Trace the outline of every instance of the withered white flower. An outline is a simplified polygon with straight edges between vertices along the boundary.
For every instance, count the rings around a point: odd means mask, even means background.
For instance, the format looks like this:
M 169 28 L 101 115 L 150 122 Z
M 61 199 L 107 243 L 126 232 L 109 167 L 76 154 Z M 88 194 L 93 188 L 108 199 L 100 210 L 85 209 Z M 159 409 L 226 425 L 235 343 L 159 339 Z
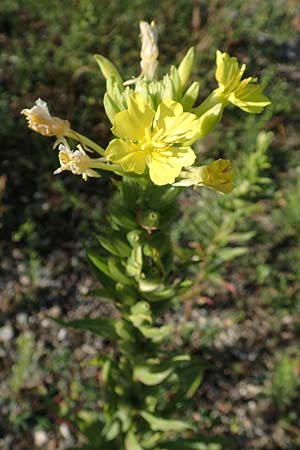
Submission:
M 93 159 L 88 156 L 80 145 L 77 146 L 77 150 L 73 151 L 70 148 L 67 144 L 60 144 L 59 149 L 59 156 L 60 167 L 54 171 L 54 174 L 58 174 L 64 171 L 71 171 L 75 175 L 82 175 L 82 178 L 86 181 L 88 177 L 101 177 L 93 168 L 102 168 L 103 164 L 103 158 Z
M 37 99 L 35 105 L 30 109 L 23 109 L 20 113 L 25 115 L 28 123 L 28 127 L 33 130 L 45 136 L 55 136 L 60 139 L 67 135 L 70 130 L 70 123 L 66 120 L 51 115 L 48 110 L 47 103 L 40 99 Z
M 158 65 L 158 60 L 159 52 L 157 44 L 157 39 L 158 35 L 156 26 L 153 20 L 150 24 L 144 21 L 141 21 L 140 24 L 141 37 L 142 43 L 140 57 L 141 55 L 141 63 L 140 61 L 141 69 L 141 76 L 145 76 L 150 81 L 154 78 Z

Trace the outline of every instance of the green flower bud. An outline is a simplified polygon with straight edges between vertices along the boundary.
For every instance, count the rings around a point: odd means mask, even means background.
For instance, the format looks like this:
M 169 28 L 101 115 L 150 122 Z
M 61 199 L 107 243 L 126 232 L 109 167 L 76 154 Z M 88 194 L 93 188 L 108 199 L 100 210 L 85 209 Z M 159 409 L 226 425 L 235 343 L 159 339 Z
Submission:
M 123 86 L 123 82 L 121 77 L 116 67 L 106 58 L 101 55 L 94 55 L 102 73 L 106 80 L 111 77 L 114 77 L 116 82 L 121 86 Z
M 186 55 L 185 55 L 178 68 L 178 73 L 181 81 L 182 87 L 185 87 L 191 74 L 193 65 L 194 57 L 194 49 L 192 46 L 188 51 Z

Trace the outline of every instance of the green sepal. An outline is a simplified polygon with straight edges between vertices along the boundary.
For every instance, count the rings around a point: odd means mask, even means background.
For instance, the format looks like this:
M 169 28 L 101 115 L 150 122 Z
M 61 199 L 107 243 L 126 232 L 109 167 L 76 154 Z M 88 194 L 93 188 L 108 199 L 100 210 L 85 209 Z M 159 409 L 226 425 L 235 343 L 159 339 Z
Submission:
M 217 125 L 217 123 L 221 120 L 224 108 L 222 103 L 218 103 L 204 113 L 199 119 L 199 138 L 202 138 L 209 134 L 213 128 Z
M 193 66 L 194 58 L 194 49 L 195 48 L 191 47 L 186 54 L 179 65 L 178 69 L 178 73 L 180 78 L 182 87 L 185 87 L 191 74 Z
M 184 110 L 188 110 L 189 111 L 193 106 L 197 99 L 199 94 L 200 84 L 199 82 L 195 81 L 189 87 L 184 94 L 182 99 L 181 102 L 183 106 Z
M 96 54 L 94 56 L 99 66 L 102 73 L 106 80 L 111 77 L 114 77 L 116 81 L 119 85 L 123 87 L 123 82 L 121 77 L 116 67 L 108 59 L 101 55 Z
M 105 111 L 105 112 L 108 118 L 112 125 L 114 122 L 114 117 L 116 113 L 120 112 L 120 110 L 116 103 L 114 101 L 109 95 L 110 94 L 106 93 L 104 94 L 103 103 Z
M 180 99 L 182 95 L 182 86 L 181 81 L 178 70 L 175 66 L 171 66 L 170 73 L 170 78 L 173 84 L 175 92 L 175 97 L 176 99 Z
M 161 98 L 162 100 L 165 99 L 171 99 L 176 100 L 176 91 L 173 83 L 169 76 L 170 75 L 165 75 L 163 79 L 163 86 L 164 86 Z

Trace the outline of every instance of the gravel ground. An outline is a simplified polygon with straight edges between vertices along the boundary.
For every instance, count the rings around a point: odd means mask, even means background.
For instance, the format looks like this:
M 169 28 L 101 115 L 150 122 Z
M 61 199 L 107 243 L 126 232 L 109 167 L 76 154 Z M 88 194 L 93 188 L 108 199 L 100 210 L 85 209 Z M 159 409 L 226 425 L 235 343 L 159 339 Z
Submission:
M 71 424 L 61 418 L 61 413 L 69 408 L 77 408 L 97 403 L 98 376 L 97 369 L 86 363 L 100 352 L 109 351 L 109 343 L 85 333 L 78 333 L 63 329 L 49 318 L 77 318 L 90 315 L 114 316 L 115 312 L 109 303 L 100 300 L 90 295 L 96 284 L 89 273 L 81 248 L 77 246 L 79 256 L 74 256 L 67 249 L 53 250 L 43 263 L 38 283 L 32 286 L 25 270 L 24 256 L 21 249 L 15 248 L 9 257 L 2 261 L 1 293 L 2 325 L 0 329 L 0 388 L 1 392 L 0 409 L 0 448 L 4 450 L 55 449 L 67 449 L 76 442 Z M 202 298 L 196 303 L 187 302 L 183 306 L 183 311 L 171 312 L 166 315 L 165 321 L 176 321 L 181 332 L 176 334 L 174 345 L 201 355 L 210 364 L 195 400 L 194 417 L 202 434 L 227 435 L 233 438 L 236 443 L 236 449 L 290 450 L 300 448 L 300 429 L 297 423 L 299 407 L 296 401 L 289 411 L 295 419 L 295 425 L 288 424 L 268 393 L 275 352 L 297 340 L 300 327 L 300 317 L 286 315 L 280 320 L 270 314 L 260 303 L 260 292 L 246 293 L 241 280 L 236 280 L 228 292 L 217 292 L 213 299 Z M 27 376 L 19 392 L 14 394 L 9 388 L 13 364 L 16 360 L 16 341 L 19 334 L 30 331 L 34 339 L 34 350 Z M 61 264 L 64 270 L 55 279 L 51 276 Z M 88 390 L 80 389 L 81 384 L 88 386 Z M 242 303 L 237 298 L 245 299 Z

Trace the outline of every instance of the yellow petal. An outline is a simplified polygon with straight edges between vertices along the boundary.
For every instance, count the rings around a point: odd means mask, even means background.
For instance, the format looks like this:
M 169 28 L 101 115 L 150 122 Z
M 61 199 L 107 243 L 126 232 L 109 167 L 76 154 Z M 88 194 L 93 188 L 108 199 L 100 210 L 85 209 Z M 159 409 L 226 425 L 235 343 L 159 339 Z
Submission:
M 128 172 L 134 172 L 138 174 L 142 174 L 145 170 L 146 164 L 146 157 L 144 152 L 138 149 L 138 147 L 133 144 L 129 142 L 124 141 L 120 139 L 116 139 L 111 141 L 105 152 L 105 156 L 111 161 L 120 164 L 123 169 Z
M 115 136 L 125 139 L 130 139 L 138 141 L 143 139 L 144 135 L 144 131 L 147 127 L 151 127 L 155 113 L 152 109 L 140 94 L 136 93 L 132 93 L 128 101 L 128 109 L 115 114 L 114 119 L 114 126 L 112 127 L 112 131 Z
M 262 94 L 262 88 L 260 85 L 246 84 L 242 84 L 240 88 L 236 92 L 229 95 L 228 100 L 236 106 L 249 113 L 260 113 L 264 107 L 271 103 L 267 97 Z
M 217 51 L 216 56 L 216 64 L 217 66 L 215 76 L 218 82 L 220 87 L 223 91 L 226 89 L 232 91 L 237 87 L 240 80 L 245 70 L 245 64 L 240 68 L 237 60 L 235 57 L 231 57 L 226 53 L 222 53 L 219 51 Z
M 219 160 L 214 161 L 210 164 L 203 166 L 192 168 L 190 170 L 193 175 L 191 177 L 192 179 L 194 175 L 195 184 L 203 185 L 210 188 L 222 193 L 229 193 L 233 190 L 234 186 L 233 182 L 234 176 L 234 172 L 230 161 L 228 160 L 219 159 Z
M 194 152 L 191 147 L 168 147 L 167 149 L 160 152 L 160 155 L 167 158 L 167 163 L 174 167 L 179 165 L 181 168 L 184 167 L 189 167 L 195 162 L 196 156 Z
M 179 175 L 182 166 L 179 165 L 174 167 L 168 164 L 168 158 L 165 158 L 155 155 L 154 152 L 148 162 L 150 178 L 154 184 L 158 185 L 162 185 L 171 184 L 175 181 L 175 178 Z
M 192 113 L 184 112 L 181 104 L 168 100 L 164 100 L 159 106 L 155 115 L 154 124 L 154 132 L 158 133 L 163 141 L 169 144 L 172 143 L 184 143 L 190 141 L 197 133 L 198 117 Z

